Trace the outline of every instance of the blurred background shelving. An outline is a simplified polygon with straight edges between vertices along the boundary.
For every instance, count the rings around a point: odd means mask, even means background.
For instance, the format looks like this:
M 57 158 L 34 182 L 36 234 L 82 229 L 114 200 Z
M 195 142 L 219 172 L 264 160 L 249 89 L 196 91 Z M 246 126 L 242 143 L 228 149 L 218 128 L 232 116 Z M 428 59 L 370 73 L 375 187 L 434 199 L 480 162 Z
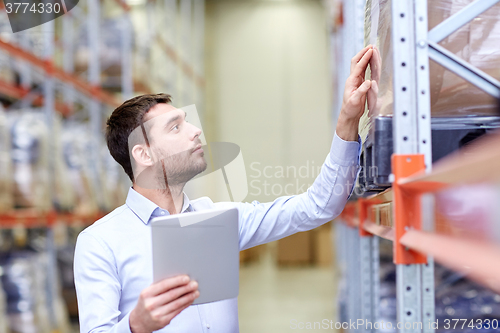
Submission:
M 0 6 L 0 277 L 0 332 L 72 332 L 78 315 L 72 273 L 74 244 L 80 231 L 124 202 L 131 181 L 109 154 L 103 137 L 105 121 L 113 109 L 126 99 L 141 93 L 168 92 L 173 95 L 177 105 L 196 104 L 199 112 L 204 112 L 204 0 L 144 1 L 92 0 L 82 1 L 67 14 L 45 24 L 13 34 L 3 2 Z

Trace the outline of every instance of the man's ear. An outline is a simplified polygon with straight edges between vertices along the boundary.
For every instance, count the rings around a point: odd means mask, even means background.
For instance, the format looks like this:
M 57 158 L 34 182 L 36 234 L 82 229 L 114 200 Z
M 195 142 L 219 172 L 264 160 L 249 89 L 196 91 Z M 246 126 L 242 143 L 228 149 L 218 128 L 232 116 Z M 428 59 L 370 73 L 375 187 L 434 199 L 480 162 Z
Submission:
M 152 166 L 154 163 L 153 159 L 150 152 L 150 149 L 145 146 L 146 145 L 140 144 L 138 144 L 133 147 L 131 152 L 134 159 L 138 165 L 141 165 L 147 167 Z

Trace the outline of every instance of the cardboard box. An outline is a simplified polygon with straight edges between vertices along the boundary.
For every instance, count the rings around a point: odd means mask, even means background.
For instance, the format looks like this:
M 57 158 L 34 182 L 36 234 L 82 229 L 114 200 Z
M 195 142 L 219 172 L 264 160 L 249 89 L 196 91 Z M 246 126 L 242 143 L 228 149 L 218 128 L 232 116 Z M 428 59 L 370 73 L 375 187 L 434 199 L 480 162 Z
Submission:
M 313 242 L 313 231 L 308 231 L 306 232 L 300 232 L 282 239 L 278 240 L 277 260 L 279 265 L 298 265 L 309 264 L 312 262 L 313 256 L 312 246 Z
M 332 222 L 329 222 L 313 230 L 313 260 L 315 265 L 322 267 L 331 267 L 333 263 L 333 243 L 332 226 Z
M 241 251 L 240 252 L 240 264 L 245 264 L 258 261 L 266 249 L 267 244 L 263 244 L 258 246 Z

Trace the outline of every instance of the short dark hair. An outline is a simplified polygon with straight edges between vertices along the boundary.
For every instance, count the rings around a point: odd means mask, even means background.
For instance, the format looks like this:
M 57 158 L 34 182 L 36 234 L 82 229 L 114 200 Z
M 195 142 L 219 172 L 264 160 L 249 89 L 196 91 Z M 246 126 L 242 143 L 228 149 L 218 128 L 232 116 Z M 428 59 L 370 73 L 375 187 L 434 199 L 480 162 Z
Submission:
M 134 97 L 126 101 L 121 105 L 115 109 L 109 118 L 106 123 L 106 139 L 108 148 L 113 158 L 121 165 L 133 183 L 134 179 L 128 144 L 128 139 L 133 130 L 142 124 L 145 114 L 154 106 L 160 103 L 171 103 L 171 96 L 163 92 L 158 94 L 146 94 Z

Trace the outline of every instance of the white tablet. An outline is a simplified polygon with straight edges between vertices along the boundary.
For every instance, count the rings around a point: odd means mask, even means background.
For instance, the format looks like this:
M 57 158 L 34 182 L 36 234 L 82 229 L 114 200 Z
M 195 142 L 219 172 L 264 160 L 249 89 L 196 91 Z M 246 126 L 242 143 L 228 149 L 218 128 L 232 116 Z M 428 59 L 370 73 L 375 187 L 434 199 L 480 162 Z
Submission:
M 239 289 L 239 252 L 238 211 L 236 207 L 227 209 L 215 209 L 185 213 L 162 217 L 154 218 L 151 222 L 153 261 L 153 272 L 154 282 L 181 274 L 187 274 L 193 280 L 197 281 L 200 295 L 192 304 L 199 304 L 237 297 Z

